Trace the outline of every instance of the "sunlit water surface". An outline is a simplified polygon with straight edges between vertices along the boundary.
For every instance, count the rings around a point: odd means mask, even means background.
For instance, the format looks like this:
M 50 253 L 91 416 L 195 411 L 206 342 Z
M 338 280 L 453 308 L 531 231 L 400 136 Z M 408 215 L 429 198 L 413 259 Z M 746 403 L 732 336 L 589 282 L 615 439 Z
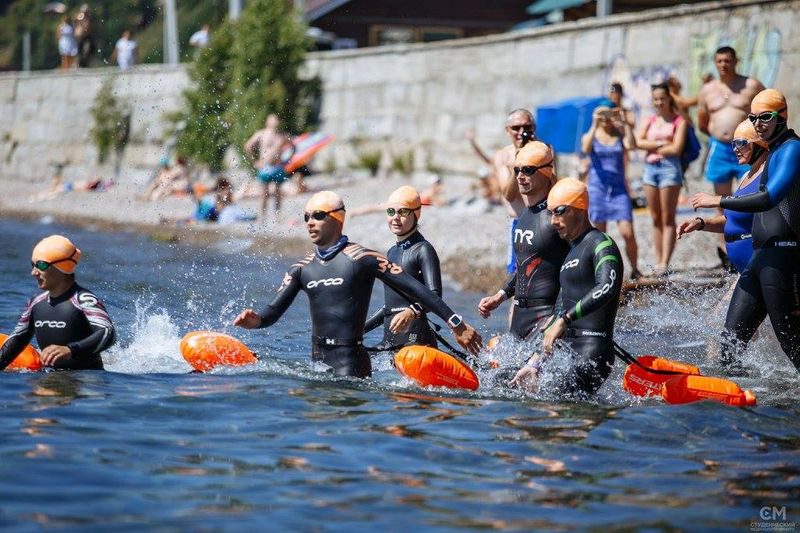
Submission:
M 752 375 L 739 381 L 757 393 L 760 406 L 743 410 L 710 403 L 676 406 L 630 398 L 620 387 L 621 363 L 593 402 L 567 402 L 505 389 L 495 375 L 483 374 L 485 386 L 475 393 L 420 389 L 396 374 L 385 354 L 376 356 L 373 380 L 331 379 L 310 365 L 307 302 L 302 295 L 276 327 L 252 332 L 230 328 L 230 319 L 243 307 L 264 305 L 271 297 L 292 258 L 248 256 L 246 239 L 226 241 L 204 249 L 149 241 L 146 237 L 0 220 L 0 331 L 9 332 L 36 286 L 29 275 L 29 250 L 38 239 L 54 231 L 69 234 L 84 252 L 78 280 L 103 298 L 119 331 L 117 345 L 104 356 L 107 372 L 0 374 L 0 527 L 24 530 L 53 527 L 107 530 L 111 527 L 221 530 L 256 528 L 352 530 L 357 527 L 391 530 L 477 528 L 517 529 L 698 528 L 742 529 L 800 521 L 800 421 L 798 376 L 769 334 L 761 336 L 746 355 Z M 724 288 L 690 294 L 667 292 L 625 307 L 618 320 L 618 340 L 634 353 L 659 353 L 714 369 L 706 354 L 706 340 L 719 330 L 725 308 L 715 309 Z M 191 375 L 177 348 L 182 335 L 198 328 L 234 333 L 263 356 L 257 367 Z M 483 322 L 473 312 L 480 295 L 460 293 L 450 285 L 445 297 L 487 336 L 504 328 L 505 312 Z M 507 344 L 497 357 L 508 369 L 523 359 L 528 349 Z

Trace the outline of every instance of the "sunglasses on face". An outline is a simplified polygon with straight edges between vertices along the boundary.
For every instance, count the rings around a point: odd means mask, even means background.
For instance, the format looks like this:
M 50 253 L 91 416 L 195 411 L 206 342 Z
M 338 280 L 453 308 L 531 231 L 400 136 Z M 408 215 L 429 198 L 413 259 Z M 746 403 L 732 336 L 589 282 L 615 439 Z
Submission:
M 566 205 L 562 205 L 550 210 L 551 215 L 562 216 L 566 213 L 565 212 L 570 208 Z
M 507 127 L 512 131 L 517 132 L 521 131 L 532 131 L 533 127 L 532 124 L 523 124 L 521 125 L 512 125 Z
M 748 118 L 751 123 L 755 123 L 758 119 L 762 122 L 769 122 L 776 118 L 776 117 L 787 108 L 784 108 L 778 111 L 774 111 L 764 112 L 757 114 L 752 113 L 748 114 Z
M 404 218 L 409 216 L 412 212 L 417 209 L 405 208 L 401 208 L 397 209 L 393 208 L 386 208 L 386 214 L 390 217 L 394 217 L 396 214 Z
M 539 166 L 534 166 L 530 165 L 519 167 L 513 167 L 514 175 L 521 173 L 526 176 L 531 176 L 535 174 L 538 170 L 549 167 L 553 167 L 552 162 Z
M 734 150 L 740 150 L 746 146 L 750 144 L 751 141 L 747 139 L 743 139 L 739 138 L 741 139 L 734 139 L 731 141 L 731 145 Z
M 345 209 L 344 208 L 339 208 L 329 211 L 315 211 L 310 214 L 306 212 L 304 215 L 304 220 L 306 223 L 313 218 L 314 220 L 321 221 L 325 219 L 329 214 L 339 211 L 343 211 Z

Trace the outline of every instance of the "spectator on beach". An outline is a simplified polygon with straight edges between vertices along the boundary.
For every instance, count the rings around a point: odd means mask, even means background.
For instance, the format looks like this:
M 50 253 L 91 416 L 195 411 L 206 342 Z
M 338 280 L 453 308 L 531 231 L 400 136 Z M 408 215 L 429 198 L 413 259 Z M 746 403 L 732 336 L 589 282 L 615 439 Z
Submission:
M 208 46 L 210 39 L 210 27 L 208 24 L 204 24 L 201 29 L 192 34 L 189 40 L 189 45 L 196 49 L 196 54 L 199 54 L 200 51 Z
M 714 60 L 720 79 L 712 80 L 704 85 L 698 96 L 698 128 L 709 136 L 709 150 L 705 170 L 705 178 L 714 185 L 714 194 L 720 196 L 729 196 L 733 189 L 733 180 L 741 176 L 747 169 L 747 165 L 739 165 L 736 155 L 730 145 L 735 128 L 745 119 L 750 111 L 751 100 L 765 87 L 759 80 L 736 73 L 737 57 L 734 48 L 724 46 L 716 50 Z M 719 246 L 724 248 L 724 242 L 720 236 Z
M 98 176 L 95 176 L 86 180 L 82 180 L 71 182 L 64 182 L 60 172 L 54 176 L 50 186 L 45 190 L 30 197 L 30 201 L 34 202 L 41 201 L 51 200 L 61 195 L 72 192 L 105 192 L 115 185 L 115 181 L 108 179 L 104 179 Z
M 78 53 L 78 46 L 75 37 L 75 30 L 69 20 L 69 16 L 65 14 L 62 18 L 56 33 L 58 44 L 59 53 L 61 58 L 60 68 L 63 70 L 71 69 L 74 65 L 75 59 Z
M 275 195 L 275 213 L 279 212 L 281 205 L 281 193 L 280 186 L 288 177 L 283 166 L 285 162 L 281 160 L 282 151 L 288 148 L 290 152 L 287 161 L 294 155 L 294 146 L 286 133 L 279 130 L 280 120 L 276 114 L 272 113 L 267 116 L 264 128 L 257 131 L 248 139 L 244 146 L 245 153 L 254 156 L 253 166 L 257 177 L 262 184 L 262 190 L 261 201 L 258 219 L 259 223 L 263 223 L 266 215 L 268 201 L 271 195 Z M 270 189 L 270 184 L 274 184 L 274 194 Z
M 77 41 L 78 55 L 78 63 L 80 67 L 84 68 L 89 66 L 92 53 L 95 47 L 88 4 L 83 4 L 75 18 L 75 36 Z
M 167 158 L 161 159 L 161 168 L 144 193 L 142 199 L 146 201 L 155 201 L 169 196 L 173 194 L 186 192 L 189 188 L 189 181 L 187 168 L 185 159 L 179 157 L 174 167 L 171 167 Z
M 624 92 L 622 84 L 618 82 L 612 82 L 609 87 L 608 98 L 611 102 L 610 109 L 621 109 L 624 115 L 626 121 L 632 129 L 635 127 L 635 119 L 633 111 L 623 106 L 622 100 L 624 96 Z
M 478 144 L 476 140 L 475 130 L 471 128 L 465 131 L 465 136 L 474 152 L 488 167 L 482 168 L 478 173 L 479 182 L 471 188 L 480 196 L 485 199 L 492 205 L 500 205 L 502 202 L 502 193 L 496 176 L 494 172 L 493 163 L 492 159 L 488 156 Z
M 138 43 L 131 38 L 132 35 L 130 30 L 124 30 L 121 38 L 116 43 L 111 58 L 112 62 L 116 61 L 121 71 L 122 70 L 126 70 L 133 66 L 137 61 Z
M 630 278 L 634 280 L 642 276 L 638 269 L 638 248 L 634 232 L 632 208 L 625 170 L 629 150 L 636 149 L 636 142 L 630 125 L 625 118 L 625 114 L 622 108 L 611 109 L 602 105 L 594 110 L 590 130 L 581 138 L 582 152 L 587 155 L 589 160 L 588 171 L 589 217 L 593 225 L 602 232 L 606 231 L 608 222 L 616 222 L 625 244 L 626 254 L 631 265 Z
M 647 152 L 644 171 L 642 178 L 653 225 L 653 240 L 656 261 L 655 274 L 659 276 L 666 276 L 669 272 L 669 264 L 674 248 L 676 238 L 675 215 L 679 195 L 683 179 L 681 156 L 686 142 L 688 124 L 679 113 L 666 84 L 652 85 L 652 100 L 655 113 L 647 119 L 636 139 L 636 145 Z

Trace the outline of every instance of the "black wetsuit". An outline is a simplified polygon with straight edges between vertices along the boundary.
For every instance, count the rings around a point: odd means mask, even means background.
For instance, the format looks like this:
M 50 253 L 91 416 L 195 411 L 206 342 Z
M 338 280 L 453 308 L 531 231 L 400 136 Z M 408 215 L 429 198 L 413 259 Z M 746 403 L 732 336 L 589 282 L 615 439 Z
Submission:
M 514 232 L 514 247 L 516 258 L 516 271 L 507 282 L 503 289 L 506 295 L 513 298 L 513 306 L 510 332 L 520 338 L 526 338 L 541 320 L 552 315 L 555 302 L 559 292 L 559 270 L 569 250 L 569 244 L 558 236 L 547 211 L 546 200 L 527 208 L 522 212 Z
M 29 301 L 14 330 L 0 350 L 0 371 L 9 365 L 27 345 L 35 334 L 39 348 L 43 349 L 51 345 L 61 345 L 70 347 L 72 355 L 68 360 L 58 362 L 55 368 L 72 369 L 104 369 L 100 353 L 115 342 L 115 329 L 103 304 L 97 296 L 75 283 L 66 293 L 56 298 L 50 298 L 48 292 L 41 293 Z
M 381 346 L 391 347 L 414 344 L 438 347 L 435 336 L 426 318 L 424 308 L 417 302 L 411 301 L 393 289 L 387 286 L 385 290 L 384 306 L 367 321 L 364 331 L 371 331 L 382 323 L 384 327 L 384 336 Z M 441 275 L 439 258 L 434 248 L 416 229 L 412 234 L 392 246 L 387 253 L 388 260 L 395 265 L 400 265 L 405 273 L 410 275 L 440 297 L 442 293 Z M 406 332 L 395 334 L 390 331 L 390 323 L 395 314 L 408 308 L 412 304 L 421 316 L 413 321 Z
M 275 299 L 260 313 L 262 320 L 261 327 L 267 327 L 275 323 L 288 308 L 301 289 L 308 294 L 312 323 L 312 358 L 316 361 L 321 361 L 331 367 L 337 375 L 367 377 L 371 375 L 371 360 L 362 343 L 366 318 L 374 281 L 377 277 L 388 286 L 405 294 L 444 320 L 450 319 L 454 313 L 441 299 L 403 271 L 402 267 L 391 263 L 384 255 L 354 243 L 348 243 L 342 250 L 326 260 L 322 260 L 318 253 L 312 253 L 289 269 Z
M 786 130 L 770 143 L 770 149 L 758 192 L 737 197 L 724 197 L 720 203 L 721 207 L 734 211 L 755 213 L 752 226 L 753 256 L 737 282 L 731 301 L 726 319 L 722 345 L 722 361 L 724 366 L 735 367 L 739 365 L 739 355 L 767 314 L 783 350 L 795 366 L 800 371 L 800 306 L 800 140 L 792 130 Z
M 569 394 L 593 394 L 609 376 L 614 364 L 613 339 L 614 324 L 621 292 L 623 275 L 623 263 L 618 247 L 608 235 L 596 229 L 591 229 L 571 243 L 572 247 L 561 268 L 560 275 L 561 288 L 556 305 L 556 316 L 562 316 L 568 324 L 562 340 L 577 354 L 572 371 L 563 377 L 562 392 Z

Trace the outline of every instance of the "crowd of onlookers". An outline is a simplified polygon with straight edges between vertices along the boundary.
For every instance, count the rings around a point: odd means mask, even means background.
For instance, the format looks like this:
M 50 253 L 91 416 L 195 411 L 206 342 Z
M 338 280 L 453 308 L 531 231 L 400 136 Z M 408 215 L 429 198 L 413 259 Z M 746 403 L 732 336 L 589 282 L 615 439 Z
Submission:
M 60 58 L 60 69 L 66 70 L 78 67 L 89 67 L 92 55 L 96 49 L 90 10 L 88 4 L 83 4 L 75 15 L 71 17 L 68 13 L 63 13 L 57 26 L 56 33 Z M 115 44 L 110 59 L 110 63 L 116 63 L 121 70 L 125 70 L 138 63 L 138 43 L 133 37 L 131 30 L 125 29 Z M 210 26 L 206 24 L 189 38 L 189 45 L 198 50 L 206 47 L 210 39 Z

